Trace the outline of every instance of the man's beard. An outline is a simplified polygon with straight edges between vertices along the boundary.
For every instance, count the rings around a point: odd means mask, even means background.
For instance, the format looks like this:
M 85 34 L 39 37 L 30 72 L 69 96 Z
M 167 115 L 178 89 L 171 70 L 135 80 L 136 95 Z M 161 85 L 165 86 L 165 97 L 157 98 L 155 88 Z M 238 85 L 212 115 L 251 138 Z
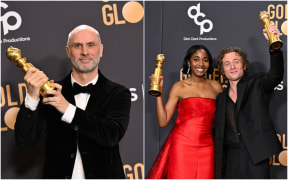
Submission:
M 81 62 L 79 61 L 77 61 L 71 56 L 70 55 L 71 59 L 70 57 L 71 63 L 72 63 L 74 68 L 80 73 L 89 73 L 93 71 L 98 67 L 100 60 L 100 56 L 96 57 L 98 58 L 98 62 L 97 60 L 91 60 L 92 63 L 90 67 L 87 67 L 81 66 Z M 81 57 L 78 59 L 84 58 L 88 58 L 86 57 Z M 89 57 L 87 57 L 90 59 L 93 59 Z

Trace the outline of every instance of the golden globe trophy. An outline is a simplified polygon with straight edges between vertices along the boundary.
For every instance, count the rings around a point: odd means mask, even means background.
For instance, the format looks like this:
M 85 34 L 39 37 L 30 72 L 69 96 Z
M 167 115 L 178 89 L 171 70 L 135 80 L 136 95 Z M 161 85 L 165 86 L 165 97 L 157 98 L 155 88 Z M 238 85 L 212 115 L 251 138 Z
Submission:
M 267 30 L 267 34 L 269 41 L 269 45 L 270 49 L 276 50 L 281 48 L 283 44 L 279 37 L 275 36 L 273 33 L 269 32 L 270 21 L 270 17 L 268 12 L 264 11 L 262 11 L 259 13 L 259 17 L 260 21 L 262 21 L 263 24 L 265 29 Z
M 25 73 L 29 70 L 27 69 L 34 67 L 31 63 L 26 63 L 26 59 L 24 56 L 22 59 L 22 54 L 20 49 L 11 46 L 7 49 L 6 54 L 6 55 L 8 58 L 12 63 L 17 62 L 17 67 L 21 68 L 24 73 Z M 43 97 L 47 97 L 46 91 L 48 90 L 52 90 L 54 89 L 51 85 L 54 81 L 52 80 L 50 81 L 48 81 L 43 84 L 40 89 L 40 93 Z
M 156 57 L 156 67 L 154 71 L 154 76 L 155 74 L 156 81 L 155 83 L 151 83 L 150 85 L 149 94 L 153 96 L 157 96 L 156 97 L 161 95 L 160 84 L 160 77 L 162 73 L 162 70 L 163 64 L 165 61 L 165 59 L 164 54 L 158 54 Z

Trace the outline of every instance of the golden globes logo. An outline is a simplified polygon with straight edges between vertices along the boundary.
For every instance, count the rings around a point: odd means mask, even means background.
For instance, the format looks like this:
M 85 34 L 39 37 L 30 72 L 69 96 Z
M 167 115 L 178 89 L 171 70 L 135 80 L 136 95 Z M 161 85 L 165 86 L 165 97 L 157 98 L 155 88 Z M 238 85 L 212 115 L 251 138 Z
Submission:
M 19 97 L 18 99 L 14 96 L 15 92 L 13 91 L 11 91 L 11 85 L 8 84 L 4 86 L 1 86 L 1 110 L 3 115 L 4 113 L 4 122 L 6 123 L 1 123 L 1 131 L 8 131 L 8 128 L 12 130 L 14 130 L 14 126 L 19 109 L 19 107 L 22 103 L 24 99 L 25 95 L 24 92 L 26 92 L 26 84 L 24 83 L 18 83 L 20 84 L 16 85 L 18 89 L 18 93 Z M 8 109 L 3 111 L 3 107 L 5 106 L 9 108 Z
M 280 152 L 278 156 L 277 155 L 273 155 L 269 160 L 269 164 L 273 165 L 274 166 L 287 166 L 287 145 L 286 134 L 277 134 L 278 138 L 282 145 L 283 151 Z
M 125 173 L 126 177 L 126 179 L 144 179 L 144 167 L 143 163 L 137 163 L 133 166 L 132 166 L 129 164 L 127 164 L 123 165 L 123 169 Z
M 127 2 L 122 8 L 122 15 L 119 13 L 121 13 L 121 9 L 117 3 L 103 5 L 102 9 L 103 23 L 108 26 L 126 24 L 126 22 L 132 23 L 136 23 L 140 22 L 143 18 L 144 14 L 144 9 L 142 5 L 139 2 L 133 1 L 129 2 Z M 105 1 L 103 2 L 107 2 L 109 1 Z
M 287 35 L 287 4 L 281 4 L 273 5 L 275 4 L 270 4 L 269 6 L 268 4 L 267 10 L 269 14 L 271 22 L 272 20 L 276 26 L 277 27 L 279 28 L 284 35 Z M 285 21 L 282 21 L 283 20 Z

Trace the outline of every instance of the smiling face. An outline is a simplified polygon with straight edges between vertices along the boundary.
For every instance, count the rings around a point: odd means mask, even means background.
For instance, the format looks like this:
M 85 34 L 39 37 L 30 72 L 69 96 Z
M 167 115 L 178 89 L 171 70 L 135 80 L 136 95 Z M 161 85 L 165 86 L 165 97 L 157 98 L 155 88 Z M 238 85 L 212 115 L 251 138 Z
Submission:
M 238 53 L 234 52 L 230 52 L 230 53 L 225 54 L 223 58 L 223 72 L 228 80 L 231 81 L 238 81 L 242 78 L 244 74 L 244 70 L 247 68 L 243 66 L 242 58 L 241 57 Z
M 202 77 L 204 76 L 206 71 L 208 70 L 209 66 L 209 59 L 207 54 L 204 50 L 200 49 L 193 54 L 192 55 L 189 61 L 188 60 L 188 65 L 190 65 L 191 69 L 191 75 L 193 76 Z
M 69 38 L 68 45 L 66 46 L 66 50 L 68 58 L 70 58 L 73 66 L 73 71 L 80 73 L 89 73 L 94 71 L 98 71 L 98 66 L 100 59 L 101 56 L 102 58 L 103 46 L 100 40 L 99 34 L 95 30 L 88 28 L 80 28 L 72 32 Z

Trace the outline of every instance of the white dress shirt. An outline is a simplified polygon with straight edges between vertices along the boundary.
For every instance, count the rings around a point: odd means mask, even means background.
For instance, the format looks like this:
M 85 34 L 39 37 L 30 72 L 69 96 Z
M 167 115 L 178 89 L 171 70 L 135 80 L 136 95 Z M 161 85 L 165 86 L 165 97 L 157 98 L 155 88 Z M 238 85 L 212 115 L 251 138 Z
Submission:
M 67 108 L 62 117 L 61 120 L 65 122 L 70 124 L 72 121 L 74 117 L 76 111 L 76 107 L 83 109 L 81 110 L 85 110 L 89 99 L 90 98 L 90 94 L 86 93 L 81 93 L 74 96 L 75 100 L 76 106 L 69 104 L 68 108 Z M 78 143 L 77 146 L 77 152 L 72 175 L 72 179 L 85 179 L 85 177 L 83 165 L 78 146 Z M 27 93 L 26 92 L 25 103 L 25 107 L 30 109 L 30 110 L 34 111 L 36 110 L 40 100 L 41 99 L 35 100 Z M 91 83 L 95 85 L 98 80 L 99 75 L 97 75 L 93 80 L 83 86 L 85 86 Z M 82 86 L 81 84 L 76 81 L 71 74 L 71 83 L 77 83 Z

